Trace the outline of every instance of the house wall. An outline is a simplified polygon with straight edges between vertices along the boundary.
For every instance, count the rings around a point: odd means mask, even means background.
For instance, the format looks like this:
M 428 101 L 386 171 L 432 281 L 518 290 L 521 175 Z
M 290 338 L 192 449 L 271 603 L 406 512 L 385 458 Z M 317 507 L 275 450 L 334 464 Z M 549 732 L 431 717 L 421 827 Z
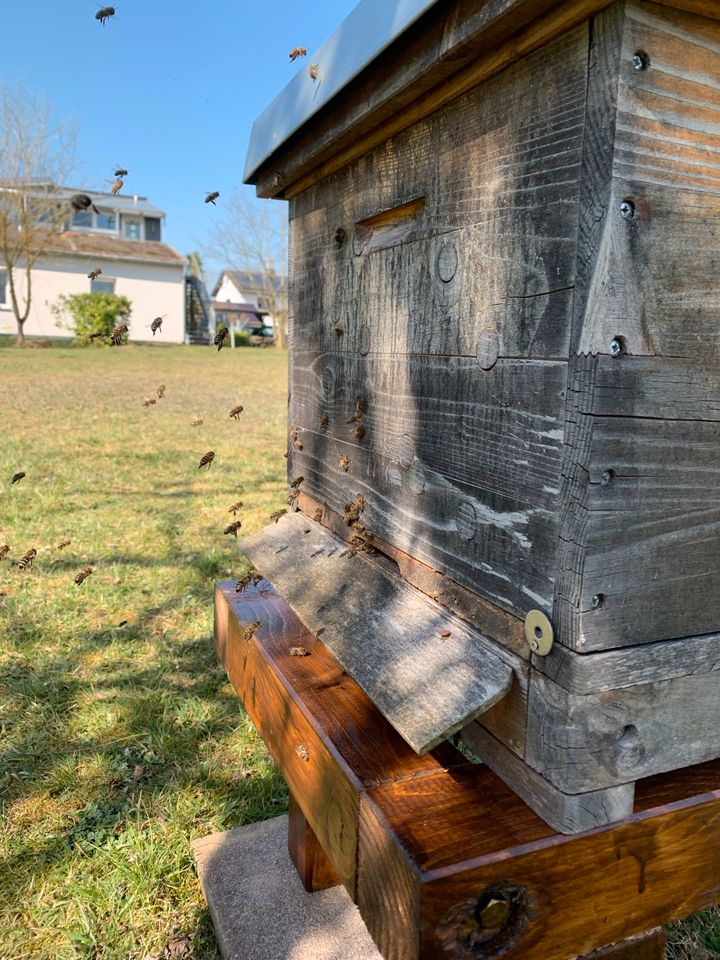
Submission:
M 221 302 L 229 301 L 232 303 L 251 303 L 257 306 L 257 298 L 243 292 L 226 276 L 222 280 L 221 284 L 216 293 L 214 299 Z
M 97 265 L 103 270 L 102 279 L 115 279 L 115 293 L 128 297 L 132 305 L 129 335 L 131 340 L 149 340 L 158 343 L 181 343 L 184 339 L 184 264 L 171 265 L 115 261 L 100 257 L 62 257 L 39 259 L 32 272 L 32 300 L 31 311 L 24 329 L 27 336 L 72 337 L 72 333 L 57 326 L 49 307 L 63 294 L 90 292 L 91 283 L 86 274 Z M 10 305 L 8 288 L 7 303 L 0 306 L 0 334 L 14 333 L 17 327 Z M 154 318 L 166 314 L 162 329 L 153 337 L 149 326 Z M 16 271 L 20 298 L 25 295 L 24 271 Z

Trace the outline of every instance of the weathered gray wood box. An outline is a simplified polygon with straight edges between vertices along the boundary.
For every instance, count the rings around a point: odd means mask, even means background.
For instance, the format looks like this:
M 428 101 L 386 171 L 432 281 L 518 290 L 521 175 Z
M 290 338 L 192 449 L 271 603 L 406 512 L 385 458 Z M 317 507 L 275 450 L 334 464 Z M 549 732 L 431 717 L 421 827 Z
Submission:
M 295 513 L 245 543 L 251 558 L 419 752 L 460 730 L 470 747 L 556 828 L 572 832 L 631 813 L 636 779 L 720 756 L 720 85 L 720 4 L 709 0 L 602 2 L 598 0 L 416 0 L 364 3 L 315 55 L 286 90 L 256 124 L 245 173 L 261 195 L 289 199 L 291 254 L 289 477 L 301 478 Z

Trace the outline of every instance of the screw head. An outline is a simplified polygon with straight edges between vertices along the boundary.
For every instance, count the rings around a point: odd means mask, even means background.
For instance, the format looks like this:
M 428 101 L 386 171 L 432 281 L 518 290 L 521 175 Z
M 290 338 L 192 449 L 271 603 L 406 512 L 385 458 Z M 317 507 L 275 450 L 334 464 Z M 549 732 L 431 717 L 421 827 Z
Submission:
M 483 928 L 488 929 L 495 929 L 505 923 L 508 918 L 510 911 L 510 903 L 505 899 L 493 897 L 487 903 L 480 912 L 479 917 L 480 922 Z
M 647 54 L 641 51 L 638 51 L 633 55 L 632 60 L 633 66 L 636 71 L 646 70 L 649 65 L 649 58 Z
M 619 207 L 622 217 L 626 219 L 633 219 L 635 212 L 635 207 L 634 203 L 630 200 L 625 199 L 621 202 Z
M 606 487 L 612 484 L 614 480 L 615 476 L 615 472 L 610 469 L 606 469 L 603 473 L 601 477 L 601 485 Z
M 600 594 L 597 594 L 592 597 L 591 603 L 593 608 L 596 609 L 600 608 L 602 606 L 604 599 L 604 595 Z
M 534 638 L 533 638 L 529 641 L 529 645 L 531 649 L 535 652 L 539 649 L 539 645 L 538 641 Z
M 346 238 L 346 231 L 342 227 L 338 227 L 336 231 L 334 237 L 335 242 L 339 245 L 341 245 L 345 242 Z
M 614 338 L 610 344 L 610 352 L 612 357 L 616 358 L 622 355 L 624 351 L 624 348 L 622 342 L 619 338 Z

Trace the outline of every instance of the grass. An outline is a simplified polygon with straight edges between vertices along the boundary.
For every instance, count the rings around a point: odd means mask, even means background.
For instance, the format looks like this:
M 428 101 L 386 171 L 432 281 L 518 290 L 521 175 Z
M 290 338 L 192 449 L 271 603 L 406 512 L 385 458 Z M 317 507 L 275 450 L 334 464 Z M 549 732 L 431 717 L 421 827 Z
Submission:
M 237 542 L 222 534 L 230 504 L 242 498 L 243 533 L 255 532 L 285 500 L 286 355 L 278 351 L 135 347 L 84 350 L 57 345 L 47 350 L 0 349 L 0 408 L 3 412 L 0 454 L 0 543 L 10 543 L 12 560 L 33 546 L 39 551 L 33 570 L 21 573 L 5 558 L 0 565 L 0 718 L 0 960 L 138 960 L 159 955 L 172 940 L 187 938 L 196 960 L 219 958 L 192 861 L 190 842 L 194 838 L 281 813 L 287 804 L 284 785 L 228 684 L 212 648 L 212 589 L 215 578 L 240 575 L 246 568 Z M 720 913 L 713 909 L 670 928 L 670 960 L 707 960 L 720 956 Z M 146 410 L 140 404 L 163 381 L 166 397 Z M 96 570 L 79 588 L 72 577 L 88 563 Z M 217 456 L 209 470 L 198 471 L 199 458 L 211 448 Z M 237 423 L 227 415 L 236 402 L 246 407 Z M 13 486 L 9 478 L 19 469 L 28 476 Z M 66 536 L 72 543 L 60 553 L 55 545 Z
M 0 542 L 12 549 L 0 568 L 0 736 L 0 958 L 32 958 L 139 958 L 161 953 L 171 940 L 187 936 L 198 959 L 218 957 L 191 856 L 191 839 L 283 812 L 287 801 L 284 786 L 216 660 L 212 644 L 212 589 L 215 578 L 240 575 L 246 568 L 237 541 L 223 533 L 231 503 L 243 499 L 243 533 L 258 530 L 285 501 L 286 354 L 271 350 L 128 347 L 117 349 L 0 350 L 0 408 L 3 412 L 0 458 Z M 10 564 L 32 546 L 39 551 L 32 571 L 22 572 Z M 146 410 L 140 404 L 164 382 L 167 396 Z M 199 457 L 212 448 L 217 456 L 209 470 L 198 470 Z M 73 576 L 88 563 L 95 572 L 79 587 Z M 237 423 L 227 413 L 238 402 L 246 407 Z M 10 476 L 21 469 L 27 478 L 11 486 Z M 65 536 L 72 541 L 61 553 L 55 545 Z

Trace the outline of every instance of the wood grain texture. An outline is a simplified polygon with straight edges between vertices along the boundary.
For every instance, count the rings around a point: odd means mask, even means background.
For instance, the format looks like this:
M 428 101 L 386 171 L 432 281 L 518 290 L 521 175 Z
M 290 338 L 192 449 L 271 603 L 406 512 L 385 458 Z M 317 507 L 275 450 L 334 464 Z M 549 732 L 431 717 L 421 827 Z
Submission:
M 720 673 L 713 671 L 580 696 L 570 693 L 546 677 L 534 673 L 531 678 L 527 720 L 528 726 L 525 761 L 563 792 L 576 793 L 632 782 L 650 775 L 699 763 L 720 756 L 720 743 L 717 732 L 720 721 Z
M 513 682 L 513 671 L 507 661 L 513 659 L 517 670 L 523 670 L 522 662 L 472 629 L 424 595 L 410 587 L 370 556 L 351 553 L 340 540 L 301 514 L 291 514 L 242 543 L 243 548 L 256 567 L 274 584 L 293 609 L 315 633 L 322 630 L 323 642 L 394 727 L 418 753 L 424 753 L 506 696 Z
M 289 798 L 288 823 L 288 851 L 305 890 L 311 892 L 329 888 L 339 884 L 340 880 L 305 817 L 300 806 L 291 792 Z
M 654 930 L 628 939 L 618 944 L 614 944 L 587 955 L 579 960 L 664 960 L 665 956 L 666 936 L 662 927 Z

